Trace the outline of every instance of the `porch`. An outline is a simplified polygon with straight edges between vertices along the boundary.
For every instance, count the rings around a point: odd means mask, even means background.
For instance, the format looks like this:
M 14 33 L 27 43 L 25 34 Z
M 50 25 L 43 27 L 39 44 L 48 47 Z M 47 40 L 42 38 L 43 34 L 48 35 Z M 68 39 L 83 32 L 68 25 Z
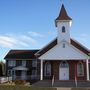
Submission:
M 41 68 L 40 66 L 41 70 L 40 75 L 40 80 L 51 80 L 54 75 L 54 79 L 57 80 L 62 80 L 60 81 L 65 80 L 63 81 L 75 80 L 73 81 L 78 80 L 89 81 L 90 77 L 89 79 L 90 75 L 89 77 L 90 73 L 89 75 L 90 71 L 89 70 L 90 66 L 89 63 L 90 65 L 89 61 L 88 63 L 87 60 L 41 60 Z

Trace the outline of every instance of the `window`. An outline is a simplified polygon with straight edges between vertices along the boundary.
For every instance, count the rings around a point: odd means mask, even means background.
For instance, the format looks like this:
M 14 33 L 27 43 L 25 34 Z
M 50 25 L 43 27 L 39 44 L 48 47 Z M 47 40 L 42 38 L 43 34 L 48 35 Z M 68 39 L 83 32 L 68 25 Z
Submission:
M 51 65 L 48 61 L 45 65 L 45 76 L 51 76 Z
M 65 48 L 65 43 L 63 43 L 63 48 Z
M 32 60 L 32 67 L 37 67 L 37 60 Z
M 62 61 L 64 62 L 61 62 L 60 66 L 61 68 L 65 68 L 69 67 L 68 63 L 66 61 Z
M 14 60 L 8 60 L 8 66 L 15 66 L 16 65 L 16 61 Z
M 32 70 L 32 75 L 37 75 L 37 70 Z
M 8 76 L 12 76 L 12 70 L 8 70 Z
M 31 79 L 37 79 L 37 70 L 32 70 Z
M 26 61 L 22 61 L 22 66 L 26 67 L 24 66 L 26 66 Z
M 84 76 L 84 67 L 82 62 L 79 62 L 77 65 L 77 75 L 80 76 Z
M 65 27 L 63 25 L 62 29 L 62 33 L 65 33 Z

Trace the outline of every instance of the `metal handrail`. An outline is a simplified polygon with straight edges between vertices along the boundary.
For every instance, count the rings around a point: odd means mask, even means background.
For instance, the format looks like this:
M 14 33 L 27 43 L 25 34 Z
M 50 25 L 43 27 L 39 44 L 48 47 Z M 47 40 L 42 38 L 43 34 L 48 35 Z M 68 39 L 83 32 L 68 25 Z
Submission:
M 53 74 L 52 81 L 52 88 L 54 84 L 54 79 L 55 79 Z

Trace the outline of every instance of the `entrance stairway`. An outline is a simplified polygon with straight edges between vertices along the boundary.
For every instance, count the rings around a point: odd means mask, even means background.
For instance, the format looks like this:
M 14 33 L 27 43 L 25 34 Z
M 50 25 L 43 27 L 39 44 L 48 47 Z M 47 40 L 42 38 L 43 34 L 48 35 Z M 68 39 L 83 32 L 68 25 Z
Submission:
M 53 87 L 76 87 L 75 81 L 63 81 L 55 80 L 53 84 Z M 43 81 L 39 81 L 33 84 L 32 86 L 41 87 L 52 87 L 52 81 L 50 80 L 41 80 Z M 90 81 L 77 81 L 77 87 L 90 87 Z

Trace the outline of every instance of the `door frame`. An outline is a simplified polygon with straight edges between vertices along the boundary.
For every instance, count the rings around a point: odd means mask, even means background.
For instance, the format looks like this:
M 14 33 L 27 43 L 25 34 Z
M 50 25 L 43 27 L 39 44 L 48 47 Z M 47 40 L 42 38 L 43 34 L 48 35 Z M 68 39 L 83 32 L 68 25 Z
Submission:
M 59 80 L 69 80 L 69 74 L 69 65 L 67 61 L 62 61 L 59 66 L 59 76 Z M 68 73 L 66 73 L 68 75 L 66 79 L 61 79 L 61 75 L 60 75 L 62 72 L 62 70 L 60 69 L 67 70 L 68 70 L 67 72 L 68 72 Z

